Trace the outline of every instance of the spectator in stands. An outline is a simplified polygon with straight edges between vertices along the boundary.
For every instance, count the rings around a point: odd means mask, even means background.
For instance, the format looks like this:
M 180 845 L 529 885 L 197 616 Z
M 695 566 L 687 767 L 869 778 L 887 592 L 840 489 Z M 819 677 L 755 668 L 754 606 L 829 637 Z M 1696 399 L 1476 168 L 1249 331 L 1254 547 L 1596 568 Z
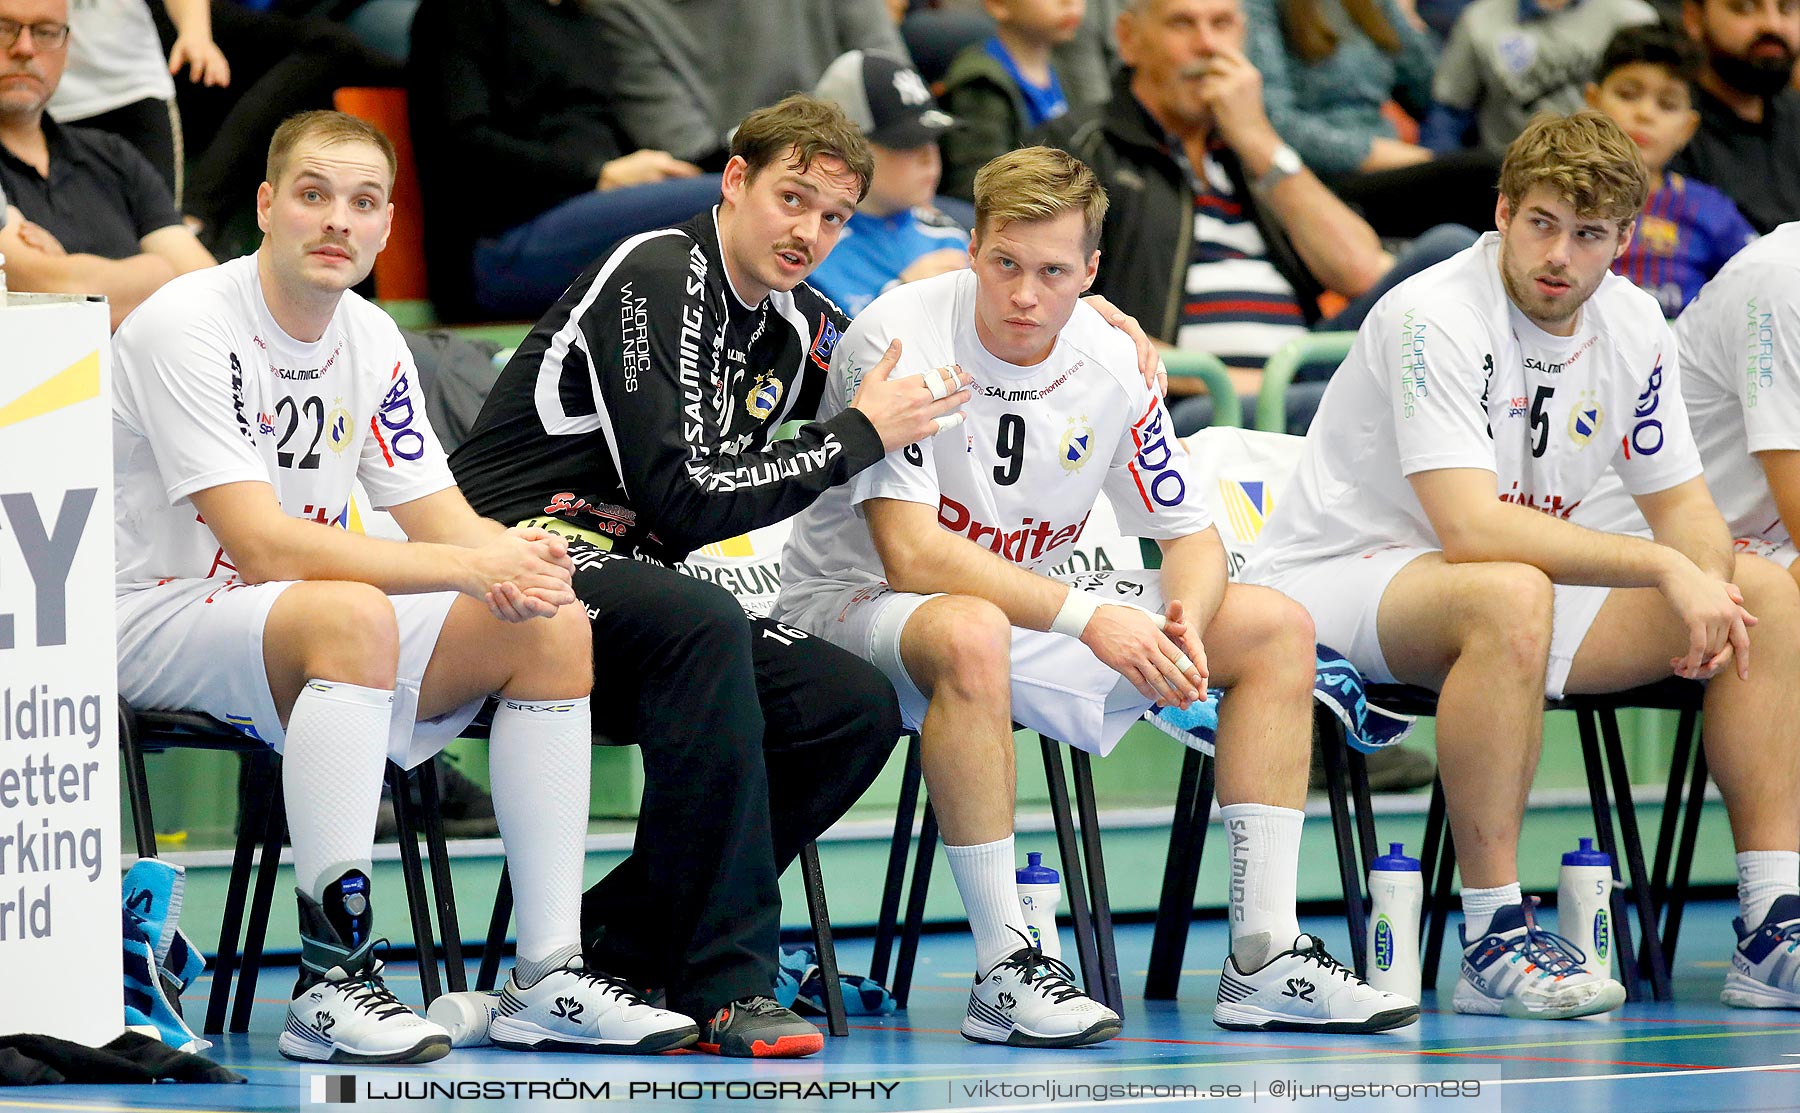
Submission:
M 214 259 L 183 225 L 168 188 L 148 161 L 132 144 L 109 132 L 57 125 L 44 111 L 61 79 L 70 39 L 67 0 L 0 0 L 0 187 L 30 225 L 46 234 L 35 237 L 44 256 L 10 274 L 16 288 L 107 295 L 114 327 L 143 299 L 175 275 L 213 265 Z
M 1383 107 L 1391 100 L 1418 119 L 1429 109 L 1436 50 L 1427 35 L 1409 22 L 1394 0 L 1245 0 L 1249 30 L 1245 54 L 1263 78 L 1263 100 L 1270 124 L 1332 191 L 1360 213 L 1383 237 L 1414 237 L 1436 224 L 1453 223 L 1484 228 L 1491 218 L 1498 158 L 1477 154 L 1452 153 L 1439 157 L 1423 146 L 1401 139 Z
M 1626 28 L 1613 37 L 1585 94 L 1590 105 L 1610 115 L 1636 143 L 1653 181 L 1649 198 L 1625 250 L 1612 268 L 1657 298 L 1667 317 L 1674 318 L 1712 276 L 1757 234 L 1727 197 L 1711 186 L 1665 169 L 1693 135 L 1700 119 L 1691 102 L 1700 67 L 1699 50 L 1685 34 L 1660 24 Z
M 1621 27 L 1655 22 L 1657 12 L 1644 0 L 1475 0 L 1463 10 L 1440 57 L 1433 86 L 1433 107 L 1421 127 L 1421 142 L 1439 153 L 1477 146 L 1499 156 L 1533 116 L 1542 111 L 1571 112 L 1583 106 L 1582 92 L 1606 44 Z
M 1372 228 L 1329 191 L 1280 138 L 1263 111 L 1259 74 L 1242 53 L 1247 27 L 1238 0 L 1134 0 L 1118 21 L 1118 39 L 1130 69 L 1119 76 L 1110 105 L 1051 124 L 1048 138 L 1094 168 L 1108 189 L 1113 214 L 1102 235 L 1102 262 L 1096 288 L 1164 344 L 1212 352 L 1233 368 L 1233 380 L 1253 404 L 1264 360 L 1283 343 L 1313 328 L 1354 328 L 1381 293 L 1400 279 L 1461 249 L 1475 239 L 1467 228 L 1435 228 L 1398 261 L 1384 250 Z M 1189 431 L 1210 420 L 1210 398 L 1179 402 L 1174 411 L 1178 431 Z M 1322 386 L 1298 384 L 1289 401 L 1289 420 L 1303 429 Z M 1321 314 L 1317 299 L 1327 288 L 1354 300 L 1330 318 Z
M 1781 223 L 1800 219 L 1800 93 L 1793 85 L 1800 44 L 1800 5 L 1793 0 L 1685 0 L 1682 9 L 1685 30 L 1705 48 L 1706 63 L 1699 80 L 1700 130 L 1674 163 L 1675 169 L 1714 184 L 1730 195 L 1755 229 L 1766 233 Z
M 422 6 L 415 19 L 408 77 L 413 134 L 424 196 L 431 297 L 442 320 L 476 316 L 533 317 L 543 312 L 606 246 L 627 234 L 679 221 L 708 207 L 717 198 L 718 180 L 662 150 L 630 150 L 615 125 L 605 80 L 611 66 L 600 23 L 579 4 L 548 5 L 539 0 L 442 0 Z
M 884 0 L 590 0 L 602 28 L 612 79 L 608 96 L 627 145 L 662 150 L 711 170 L 720 170 L 728 156 L 728 132 L 750 111 L 773 103 L 790 93 L 812 88 L 832 61 L 851 49 L 878 50 L 903 58 L 909 57 Z
M 932 206 L 941 174 L 938 140 L 951 125 L 951 118 L 939 109 L 919 75 L 900 58 L 875 52 L 851 51 L 831 64 L 813 94 L 839 105 L 867 139 L 875 167 L 868 191 L 841 232 L 836 246 L 820 263 L 808 281 L 853 317 L 886 288 L 968 266 L 968 232 Z
M 945 193 L 971 201 L 975 173 L 991 159 L 1023 145 L 1026 135 L 1069 111 L 1069 103 L 1052 60 L 1053 48 L 1072 40 L 1082 25 L 1085 0 L 989 0 L 985 7 L 996 23 L 996 33 L 985 41 L 965 48 L 955 57 L 944 80 L 943 103 L 957 122 L 941 142 L 945 167 Z
M 1131 0 L 1086 0 L 1084 17 L 1076 33 L 1069 41 L 1058 45 L 1053 54 L 1053 63 L 1061 79 L 1072 110 L 1096 106 L 1110 100 L 1112 77 L 1120 62 L 1114 28 L 1119 13 Z
M 208 85 L 225 85 L 231 77 L 227 59 L 212 39 L 208 0 L 162 0 L 178 35 L 166 57 L 147 0 L 86 0 L 70 9 L 71 35 L 64 78 L 48 108 L 58 123 L 76 123 L 113 132 L 132 142 L 162 175 L 180 208 L 184 177 L 182 132 L 172 75 L 186 68 L 188 79 Z

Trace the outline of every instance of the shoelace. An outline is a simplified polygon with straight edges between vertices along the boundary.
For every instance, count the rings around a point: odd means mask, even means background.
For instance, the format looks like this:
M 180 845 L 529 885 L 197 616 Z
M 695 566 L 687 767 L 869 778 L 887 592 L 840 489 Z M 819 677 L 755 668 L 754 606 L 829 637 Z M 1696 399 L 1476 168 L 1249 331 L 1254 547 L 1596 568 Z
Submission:
M 1553 932 L 1528 924 L 1523 941 L 1509 941 L 1509 946 L 1517 948 L 1528 962 L 1555 978 L 1583 972 L 1585 956 L 1575 943 Z
M 381 975 L 385 964 L 371 956 L 368 970 L 359 976 L 354 976 L 338 983 L 343 990 L 346 997 L 357 1010 L 369 1013 L 378 1019 L 385 1019 L 402 1014 L 411 1015 L 411 1010 L 404 1004 L 386 987 Z M 376 945 L 385 946 L 388 942 L 385 938 L 376 941 Z
M 648 1005 L 643 997 L 628 985 L 612 977 L 583 969 L 570 969 L 571 973 L 584 982 L 594 984 L 603 995 L 612 997 L 624 1005 Z
M 1326 951 L 1322 941 L 1316 937 L 1309 936 L 1311 943 L 1307 948 L 1296 952 L 1300 956 L 1317 964 L 1328 974 L 1336 973 L 1347 982 L 1353 982 L 1357 980 L 1353 970 L 1345 966 Z
M 1034 986 L 1038 993 L 1054 1003 L 1061 1003 L 1069 999 L 1083 996 L 1083 992 L 1071 984 L 1074 974 L 1071 968 L 1060 960 L 1045 955 L 1034 947 L 1016 953 L 1000 963 L 994 970 L 1007 967 L 1019 970 L 1021 984 L 1029 988 Z
M 738 1011 L 755 1016 L 763 1016 L 786 1010 L 775 999 L 765 996 L 757 996 L 737 1001 Z

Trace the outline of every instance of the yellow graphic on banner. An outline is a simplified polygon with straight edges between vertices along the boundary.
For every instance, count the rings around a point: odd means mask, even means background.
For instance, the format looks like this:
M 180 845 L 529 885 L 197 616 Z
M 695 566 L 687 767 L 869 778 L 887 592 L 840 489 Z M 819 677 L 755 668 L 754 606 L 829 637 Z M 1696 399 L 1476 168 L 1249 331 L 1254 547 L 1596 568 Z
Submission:
M 732 559 L 753 557 L 755 553 L 748 534 L 744 534 L 719 542 L 703 546 L 699 551 L 702 555 L 717 559 Z
M 0 427 L 16 424 L 99 396 L 99 351 L 95 350 L 6 405 L 0 407 Z
M 1222 479 L 1218 481 L 1228 519 L 1235 536 L 1243 542 L 1254 542 L 1260 534 L 1274 502 L 1264 482 Z

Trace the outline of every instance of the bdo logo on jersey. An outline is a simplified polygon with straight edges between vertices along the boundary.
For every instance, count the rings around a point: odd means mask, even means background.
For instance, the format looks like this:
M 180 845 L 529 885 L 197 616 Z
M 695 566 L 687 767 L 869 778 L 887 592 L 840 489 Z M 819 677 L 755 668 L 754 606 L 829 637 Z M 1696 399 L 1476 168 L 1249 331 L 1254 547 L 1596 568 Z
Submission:
M 348 445 L 353 419 L 348 409 L 342 406 L 339 398 L 339 404 L 327 415 L 326 428 L 328 445 L 334 453 L 341 454 Z
M 1592 391 L 1581 391 L 1571 411 L 1569 422 L 1569 436 L 1578 447 L 1585 448 L 1600 427 L 1603 417 L 1603 412 L 1594 396 Z
M 1654 416 L 1659 406 L 1663 372 L 1662 358 L 1659 352 L 1643 392 L 1637 398 L 1633 413 L 1636 423 L 1624 441 L 1623 448 L 1628 459 L 1631 455 L 1652 455 L 1659 451 L 1666 440 L 1661 420 Z
M 833 352 L 841 334 L 836 326 L 827 315 L 822 314 L 818 333 L 810 350 L 810 357 L 821 369 L 828 369 Z
M 1080 470 L 1091 455 L 1094 430 L 1087 417 L 1070 418 L 1059 443 L 1059 462 L 1064 470 L 1072 473 Z
M 425 446 L 423 434 L 412 428 L 415 412 L 408 376 L 402 372 L 402 365 L 397 362 L 392 373 L 390 387 L 381 404 L 379 415 L 371 420 L 371 427 L 378 439 L 388 466 L 395 467 L 394 456 L 410 461 L 417 461 L 424 455 Z M 383 427 L 390 432 L 387 438 L 382 437 Z
M 1152 400 L 1149 408 L 1133 427 L 1131 433 L 1136 450 L 1129 467 L 1146 509 L 1153 513 L 1157 507 L 1171 508 L 1183 504 L 1186 494 L 1185 479 L 1180 469 L 1175 467 L 1176 449 L 1171 445 L 1172 437 L 1165 423 L 1166 414 L 1157 401 Z
M 765 420 L 773 413 L 784 392 L 784 385 L 772 372 L 764 372 L 754 379 L 745 403 L 747 412 L 758 421 Z

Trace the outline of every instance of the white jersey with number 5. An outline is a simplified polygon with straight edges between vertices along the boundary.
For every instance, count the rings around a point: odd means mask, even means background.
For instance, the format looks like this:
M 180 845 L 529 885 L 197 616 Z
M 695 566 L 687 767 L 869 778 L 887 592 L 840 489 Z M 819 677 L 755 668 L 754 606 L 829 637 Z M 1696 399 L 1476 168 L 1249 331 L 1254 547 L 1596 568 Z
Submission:
M 1066 558 L 1102 493 L 1110 499 L 1124 534 L 1161 540 L 1201 532 L 1212 523 L 1162 403 L 1146 386 L 1137 370 L 1134 344 L 1085 304 L 1078 305 L 1047 358 L 1030 368 L 1008 364 L 986 352 L 975 331 L 976 275 L 967 270 L 898 287 L 879 297 L 856 318 L 836 350 L 820 416 L 825 419 L 846 407 L 864 373 L 878 363 L 893 338 L 904 346 L 894 379 L 957 363 L 975 382 L 964 425 L 890 454 L 843 487 L 832 489 L 798 517 L 783 560 L 779 614 L 804 609 L 815 595 L 885 579 L 879 557 L 855 507 L 868 499 L 885 498 L 931 505 L 940 526 L 1030 570 L 1046 571 Z
M 344 526 L 354 483 L 360 478 L 376 509 L 403 503 L 453 485 L 441 447 L 430 427 L 410 352 L 390 317 L 354 293 L 346 292 L 320 340 L 307 344 L 289 337 L 270 316 L 258 277 L 256 254 L 172 280 L 129 316 L 113 339 L 117 370 L 113 426 L 117 520 L 117 585 L 121 592 L 171 579 L 230 577 L 237 571 L 187 497 L 197 491 L 243 480 L 270 483 L 284 513 L 329 525 Z
M 1499 273 L 1500 235 L 1491 231 L 1470 248 L 1402 283 L 1378 302 L 1327 389 L 1313 423 L 1294 481 L 1268 523 L 1243 578 L 1279 587 L 1283 575 L 1318 560 L 1396 546 L 1436 549 L 1441 544 L 1406 476 L 1451 467 L 1493 472 L 1497 498 L 1567 519 L 1611 466 L 1632 492 L 1652 494 L 1701 473 L 1680 392 L 1676 348 L 1656 301 L 1620 276 L 1609 274 L 1582 308 L 1572 337 L 1547 334 L 1512 306 Z

